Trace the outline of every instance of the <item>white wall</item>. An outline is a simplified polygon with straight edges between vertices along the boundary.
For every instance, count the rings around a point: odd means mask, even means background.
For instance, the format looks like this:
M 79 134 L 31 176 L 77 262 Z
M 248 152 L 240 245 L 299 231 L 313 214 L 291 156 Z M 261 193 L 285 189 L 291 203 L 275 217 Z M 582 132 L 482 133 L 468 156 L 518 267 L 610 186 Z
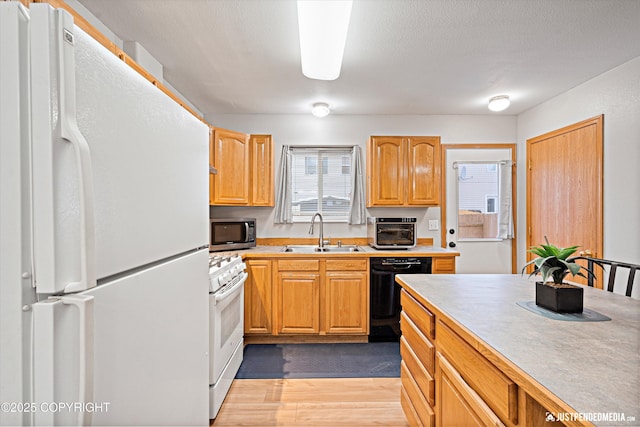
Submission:
M 640 264 L 640 56 L 558 96 L 549 100 L 530 110 L 519 115 L 517 121 L 518 158 L 524 158 L 526 151 L 526 140 L 580 121 L 604 114 L 604 249 L 603 258 Z M 525 232 L 526 209 L 525 205 L 526 191 L 526 169 L 518 168 L 518 236 L 518 265 L 524 265 L 526 237 Z
M 370 135 L 429 135 L 440 136 L 442 144 L 461 143 L 516 143 L 516 117 L 507 115 L 451 116 L 438 115 L 428 116 L 403 116 L 393 115 L 375 116 L 353 115 L 333 115 L 320 119 L 314 117 L 310 115 L 218 115 L 204 117 L 208 122 L 215 126 L 248 133 L 264 133 L 273 135 L 275 151 L 276 183 L 280 161 L 281 145 L 361 145 L 364 165 L 365 161 L 366 143 Z M 258 237 L 307 237 L 308 224 L 274 224 L 274 209 L 265 207 L 212 207 L 212 215 L 216 217 L 256 217 L 258 221 Z M 428 219 L 440 219 L 440 208 L 368 208 L 368 216 L 414 216 L 419 219 L 418 238 L 432 237 L 436 245 L 440 245 L 440 231 L 427 231 Z M 366 226 L 340 223 L 330 223 L 324 227 L 325 237 L 366 237 Z

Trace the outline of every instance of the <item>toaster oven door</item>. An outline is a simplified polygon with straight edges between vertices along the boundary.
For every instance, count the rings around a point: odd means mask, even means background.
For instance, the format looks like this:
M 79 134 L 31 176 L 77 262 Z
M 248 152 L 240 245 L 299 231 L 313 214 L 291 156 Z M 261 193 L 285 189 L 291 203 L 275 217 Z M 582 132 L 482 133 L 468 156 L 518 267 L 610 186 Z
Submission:
M 415 246 L 415 224 L 411 223 L 383 223 L 376 225 L 376 245 L 379 247 L 411 247 Z

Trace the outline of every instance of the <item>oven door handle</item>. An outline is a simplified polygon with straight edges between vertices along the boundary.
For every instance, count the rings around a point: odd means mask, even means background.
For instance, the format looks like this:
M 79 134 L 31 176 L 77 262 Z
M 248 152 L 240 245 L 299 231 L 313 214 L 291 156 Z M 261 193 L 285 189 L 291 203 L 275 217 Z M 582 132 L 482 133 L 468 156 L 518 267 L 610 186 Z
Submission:
M 217 304 L 222 302 L 229 298 L 234 296 L 241 291 L 246 280 L 249 274 L 243 271 L 243 277 L 238 282 L 228 289 L 221 292 L 215 295 L 215 303 Z

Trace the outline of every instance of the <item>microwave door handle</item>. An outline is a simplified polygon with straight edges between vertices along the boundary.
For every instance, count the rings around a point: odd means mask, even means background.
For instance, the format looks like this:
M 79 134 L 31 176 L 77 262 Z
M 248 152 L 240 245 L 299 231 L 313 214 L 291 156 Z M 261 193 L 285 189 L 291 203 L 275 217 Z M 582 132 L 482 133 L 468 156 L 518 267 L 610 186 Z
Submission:
M 249 242 L 250 240 L 249 231 L 250 229 L 248 220 L 244 222 L 245 230 L 245 242 Z

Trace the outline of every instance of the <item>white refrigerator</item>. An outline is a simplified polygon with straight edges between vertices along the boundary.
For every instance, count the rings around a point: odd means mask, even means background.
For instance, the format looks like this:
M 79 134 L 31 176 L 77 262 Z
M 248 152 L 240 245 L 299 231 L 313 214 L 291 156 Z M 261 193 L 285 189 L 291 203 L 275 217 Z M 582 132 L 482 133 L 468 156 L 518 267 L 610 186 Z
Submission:
M 0 406 L 0 425 L 208 425 L 208 128 L 76 26 L 70 14 L 43 4 L 32 4 L 28 10 L 17 2 L 0 2 Z

